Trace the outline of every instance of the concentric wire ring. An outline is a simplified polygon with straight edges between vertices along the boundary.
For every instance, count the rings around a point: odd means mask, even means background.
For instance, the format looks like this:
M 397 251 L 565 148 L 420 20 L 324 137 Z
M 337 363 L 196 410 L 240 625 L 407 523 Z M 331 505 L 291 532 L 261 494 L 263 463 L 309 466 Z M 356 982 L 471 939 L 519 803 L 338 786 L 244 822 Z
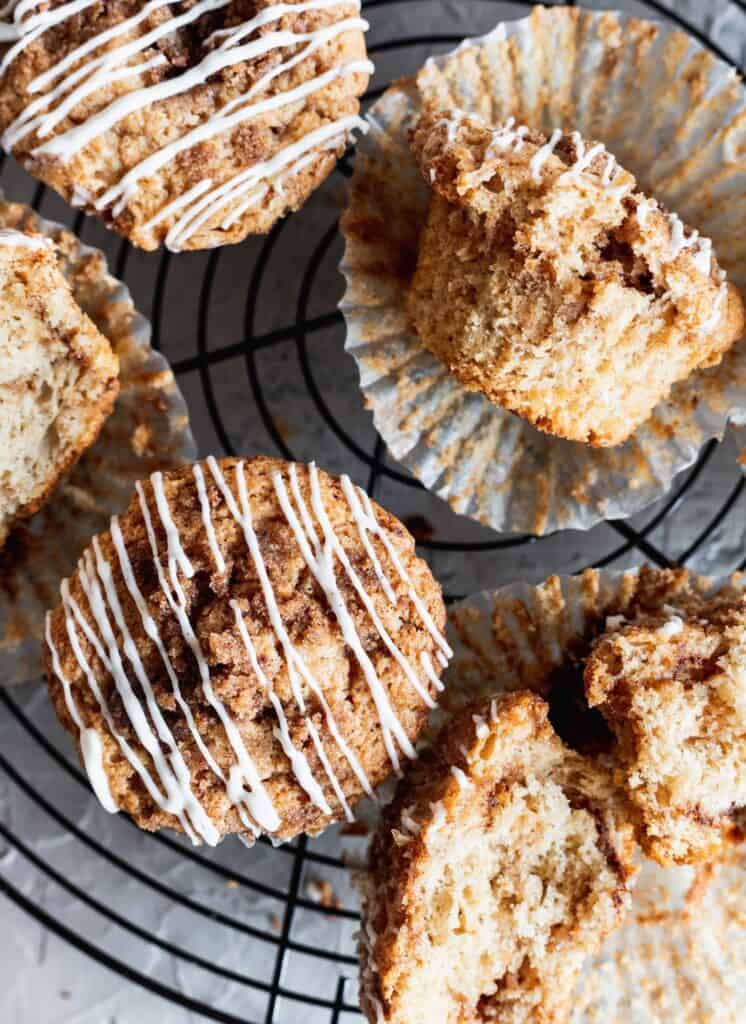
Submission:
M 124 914 L 88 891 L 82 881 L 68 877 L 8 823 L 0 823 L 0 840 L 38 877 L 61 889 L 73 903 L 133 940 L 241 991 L 250 990 L 265 1000 L 263 1014 L 250 1020 L 272 1024 L 306 1013 L 318 1014 L 304 1019 L 334 1024 L 358 1012 L 345 989 L 345 978 L 356 974 L 354 953 L 297 939 L 295 928 L 299 915 L 350 922 L 357 918 L 355 907 L 328 907 L 304 895 L 303 880 L 306 869 L 340 871 L 346 867 L 341 857 L 318 851 L 305 838 L 274 853 L 288 870 L 285 884 L 270 884 L 255 877 L 250 853 L 241 872 L 223 863 L 219 852 L 195 850 L 164 834 L 142 837 L 142 844 L 156 844 L 159 854 L 174 868 L 184 863 L 204 877 L 237 887 L 237 896 L 264 900 L 277 909 L 277 927 L 261 927 L 211 905 L 126 858 L 48 798 L 28 766 L 39 762 L 42 771 L 58 773 L 75 791 L 89 788 L 85 776 L 57 747 L 52 736 L 28 714 L 16 693 L 3 689 L 0 698 L 13 729 L 23 741 L 29 759 L 17 764 L 0 752 L 0 769 L 15 798 L 24 801 L 93 861 L 104 876 L 123 877 L 135 885 L 143 901 L 157 897 L 186 915 L 196 929 L 210 926 L 218 943 L 254 940 L 266 946 L 266 958 L 236 971 L 140 925 L 136 907 Z M 363 445 L 334 411 L 323 390 L 324 367 L 318 361 L 313 340 L 326 331 L 342 348 L 343 318 L 334 307 L 315 314 L 319 272 L 338 236 L 333 210 L 319 237 L 305 240 L 307 257 L 291 322 L 262 331 L 256 325 L 262 292 L 270 281 L 289 221 L 279 223 L 262 244 L 248 276 L 241 339 L 212 349 L 214 296 L 226 255 L 217 250 L 206 257 L 199 295 L 195 350 L 172 361 L 176 375 L 183 382 L 199 380 L 199 397 L 224 454 L 234 453 L 230 423 L 226 422 L 214 370 L 233 360 L 243 363 L 251 402 L 275 452 L 291 460 L 296 455 L 262 377 L 261 354 L 284 345 L 294 354 L 304 389 L 323 431 L 344 450 L 348 471 L 356 473 L 372 494 L 386 485 L 387 494 L 422 492 L 422 485 L 387 460 L 384 442 L 376 435 L 371 446 Z M 613 566 L 634 552 L 660 566 L 689 563 L 743 504 L 745 482 L 734 467 L 732 489 L 682 551 L 671 551 L 657 539 L 659 529 L 672 521 L 710 469 L 718 445 L 711 441 L 664 502 L 639 525 L 616 521 L 607 524 L 622 540 L 593 561 L 597 567 Z M 0 890 L 41 925 L 111 971 L 203 1019 L 247 1024 L 247 1016 L 219 1008 L 137 967 L 52 912 L 21 887 L 0 866 Z M 464 540 L 438 532 L 420 537 L 420 549 L 435 556 L 466 552 L 474 558 L 507 550 L 506 558 L 541 542 L 527 536 Z M 166 253 L 148 258 L 153 289 L 151 307 L 154 346 L 167 348 L 170 288 L 179 262 Z M 297 988 L 287 970 L 289 960 L 298 955 L 337 971 L 330 991 L 323 996 Z M 461 36 L 421 34 L 412 15 L 413 34 L 382 41 L 371 47 L 373 57 L 418 47 L 455 45 Z M 659 2 L 647 1 L 648 10 L 678 23 L 727 62 L 730 58 L 697 28 Z M 127 281 L 136 258 L 125 241 L 115 249 L 114 272 Z M 363 5 L 368 13 L 391 7 L 403 12 L 410 0 L 371 0 Z M 350 173 L 351 152 L 340 161 L 334 178 L 339 183 Z M 41 184 L 34 193 L 33 205 L 38 208 L 48 195 Z M 79 233 L 88 227 L 82 214 L 74 216 L 74 229 Z M 380 95 L 386 85 L 377 84 L 367 95 L 368 102 Z M 746 12 L 746 1 L 734 0 L 735 6 Z M 122 819 L 123 830 L 136 828 Z

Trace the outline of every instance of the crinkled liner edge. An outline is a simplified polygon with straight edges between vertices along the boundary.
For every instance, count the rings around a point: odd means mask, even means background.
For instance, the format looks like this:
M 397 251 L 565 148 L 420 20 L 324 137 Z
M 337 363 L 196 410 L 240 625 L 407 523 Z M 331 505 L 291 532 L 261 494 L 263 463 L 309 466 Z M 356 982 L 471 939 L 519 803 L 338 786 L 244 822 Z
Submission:
M 679 460 L 671 470 L 656 473 L 657 489 L 646 496 L 642 504 L 635 501 L 637 491 L 628 490 L 619 497 L 619 507 L 611 511 L 592 508 L 580 503 L 576 506 L 574 521 L 557 525 L 550 514 L 546 529 L 535 531 L 503 520 L 498 523 L 490 522 L 453 509 L 458 514 L 475 520 L 499 533 L 532 533 L 536 536 L 546 536 L 558 531 L 568 529 L 587 531 L 610 518 L 627 519 L 648 508 L 667 494 L 676 479 L 695 463 L 708 443 L 713 440 L 722 441 L 730 428 L 743 457 L 739 462 L 741 471 L 746 477 L 746 406 L 732 405 L 722 414 L 722 427 L 705 434 L 697 450 L 687 443 L 684 451 L 677 445 Z M 437 66 L 442 66 L 462 49 L 501 41 L 518 34 L 531 19 L 530 15 L 502 21 L 482 36 L 466 37 L 453 49 L 444 54 L 427 57 Z M 350 242 L 342 228 L 344 247 L 339 270 L 345 281 L 345 290 L 338 304 L 345 324 L 345 351 L 354 359 L 361 378 L 361 367 L 355 351 L 356 346 L 350 344 L 351 334 L 348 311 L 357 309 L 357 304 L 347 299 L 356 272 L 347 264 Z M 415 471 L 407 454 L 416 446 L 404 448 L 392 441 L 390 445 L 391 454 L 429 490 L 453 508 L 452 499 L 436 484 L 432 487 L 424 483 Z M 636 16 L 627 12 L 610 9 L 587 12 L 594 21 L 602 17 L 617 17 L 621 26 Z M 647 17 L 644 19 L 668 34 L 683 30 L 659 17 Z M 382 422 L 379 408 L 371 403 L 371 410 L 375 427 L 389 448 L 389 441 L 381 431 Z M 371 125 L 375 125 L 375 106 L 383 99 L 382 95 L 365 115 Z M 713 53 L 715 64 L 730 72 L 733 68 Z M 356 148 L 364 150 L 371 136 L 362 136 Z M 693 44 L 710 53 L 707 47 L 696 37 L 691 37 Z M 351 187 L 349 181 L 346 186 L 348 201 Z M 361 393 L 366 397 L 366 391 L 360 382 Z
M 97 281 L 97 292 L 106 305 L 122 305 L 129 320 L 126 332 L 144 356 L 143 372 L 155 375 L 166 372 L 172 376 L 173 386 L 164 394 L 168 403 L 167 419 L 183 424 L 174 436 L 179 441 L 172 449 L 174 458 L 186 464 L 197 458 L 198 450 L 191 428 L 188 406 L 166 357 L 151 346 L 152 330 L 150 321 L 138 310 L 128 286 L 110 272 L 108 259 L 103 251 L 81 241 L 70 227 L 43 217 L 27 204 L 10 199 L 0 188 L 0 202 L 24 207 L 32 225 L 44 236 L 51 237 L 62 231 L 77 242 L 72 255 L 77 262 L 91 256 L 102 260 L 104 269 Z M 14 648 L 9 647 L 0 652 L 0 660 L 16 660 L 18 667 L 16 673 L 7 678 L 0 678 L 0 688 L 10 688 L 37 680 L 40 674 L 35 654 L 36 642 L 31 635 L 25 635 Z
M 486 589 L 474 593 L 450 605 L 447 611 L 449 640 L 454 647 L 454 655 L 443 675 L 448 686 L 448 672 L 452 671 L 458 660 L 460 649 L 466 647 L 451 625 L 452 616 L 460 612 L 477 612 L 492 637 L 492 615 L 498 603 L 518 602 L 526 604 L 552 580 L 557 580 L 566 610 L 579 613 L 573 621 L 580 626 L 582 622 L 581 616 L 586 617 L 596 609 L 612 602 L 626 580 L 638 579 L 643 564 L 623 570 L 597 569 L 591 568 L 576 574 L 557 574 L 535 584 L 524 581 L 515 581 L 492 590 Z M 703 592 L 711 597 L 727 586 L 736 585 L 746 591 L 746 573 L 736 573 L 718 576 L 711 576 L 686 570 L 701 586 Z M 593 606 L 580 603 L 584 595 L 583 580 L 587 572 L 593 574 L 598 581 L 598 602 Z M 546 638 L 537 638 L 539 644 Z

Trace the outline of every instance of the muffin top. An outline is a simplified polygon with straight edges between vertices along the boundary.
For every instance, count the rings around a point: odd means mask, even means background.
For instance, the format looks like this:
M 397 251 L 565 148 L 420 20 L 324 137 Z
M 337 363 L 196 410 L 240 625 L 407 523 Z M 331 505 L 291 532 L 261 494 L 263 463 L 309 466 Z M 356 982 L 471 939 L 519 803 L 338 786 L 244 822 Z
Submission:
M 3 144 L 32 172 L 74 204 L 97 214 L 140 247 L 154 250 L 163 240 L 172 249 L 198 249 L 239 241 L 250 233 L 266 232 L 284 213 L 297 208 L 330 171 L 354 128 L 361 127 L 357 99 L 366 84 L 371 65 L 365 58 L 364 27 L 356 0 L 291 0 L 286 4 L 263 0 L 184 0 L 180 3 L 90 0 L 74 4 L 56 0 L 38 10 L 13 2 L 0 62 L 0 126 Z
M 51 698 L 64 725 L 75 735 L 93 787 L 108 810 L 125 809 L 147 830 L 167 826 L 185 831 L 195 841 L 213 843 L 228 832 L 251 839 L 264 832 L 282 840 L 351 814 L 351 805 L 414 754 L 414 744 L 433 702 L 450 649 L 440 632 L 446 619 L 440 590 L 406 530 L 345 477 L 338 481 L 317 470 L 266 458 L 211 460 L 142 482 L 127 511 L 84 553 L 77 574 L 62 586 L 62 601 L 47 621 L 47 666 Z

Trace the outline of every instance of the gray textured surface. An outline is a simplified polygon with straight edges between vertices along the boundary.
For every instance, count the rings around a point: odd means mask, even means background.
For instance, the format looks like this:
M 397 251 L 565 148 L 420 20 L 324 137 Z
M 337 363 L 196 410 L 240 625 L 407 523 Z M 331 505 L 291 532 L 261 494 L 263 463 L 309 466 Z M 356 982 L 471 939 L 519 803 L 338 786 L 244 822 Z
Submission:
M 151 938 L 266 983 L 273 977 L 276 946 L 239 930 L 248 926 L 275 936 L 285 908 L 281 898 L 255 893 L 248 884 L 228 884 L 233 874 L 264 883 L 283 894 L 292 882 L 293 849 L 247 851 L 235 841 L 201 854 L 201 865 L 98 808 L 84 786 L 55 757 L 74 767 L 71 752 L 38 686 L 26 686 L 12 693 L 13 706 L 28 719 L 23 725 L 8 706 L 0 710 L 0 755 L 8 768 L 0 771 L 0 874 L 21 896 L 80 938 L 163 985 L 244 1021 L 263 1021 L 267 1013 L 267 994 L 190 965 L 160 948 Z M 3 955 L 0 959 L 0 1021 L 18 1024 L 190 1024 L 207 1018 L 172 1005 L 93 961 L 10 901 L 2 899 Z M 252 241 L 217 256 L 189 254 L 162 263 L 159 256 L 129 253 L 125 276 L 142 311 L 154 317 L 161 347 L 174 363 L 192 359 L 201 346 L 214 351 L 245 337 L 245 305 L 261 242 Z M 517 548 L 454 555 L 440 550 L 425 552 L 448 592 L 461 594 L 515 579 L 538 581 L 550 571 L 572 572 L 613 552 L 624 540 L 606 523 L 586 534 L 569 533 Z M 346 448 L 320 415 L 304 381 L 296 338 L 257 353 L 256 370 L 267 405 L 292 453 L 367 483 L 368 467 Z M 266 264 L 254 313 L 253 332 L 262 333 L 292 325 L 302 297 L 302 272 L 336 214 L 342 191 L 342 177 L 336 174 L 302 212 L 284 226 Z M 371 44 L 434 32 L 449 39 L 436 49 L 447 49 L 461 36 L 483 33 L 502 17 L 521 16 L 526 5 L 474 0 L 408 0 L 371 10 Z M 362 410 L 353 361 L 344 354 L 341 326 L 308 334 L 307 348 L 314 377 L 334 417 L 361 448 L 370 453 L 375 442 L 369 415 Z M 674 558 L 686 550 L 737 485 L 734 442 L 728 440 L 712 457 L 683 502 L 650 535 L 650 540 Z M 243 453 L 277 451 L 260 413 L 242 351 L 210 368 L 208 380 L 228 441 Z M 313 910 L 314 880 L 329 873 L 335 894 L 350 910 L 355 904 L 346 872 L 306 861 L 296 882 L 302 905 L 287 923 L 292 942 L 353 955 L 353 920 L 324 917 Z M 459 518 L 434 497 L 382 477 L 376 497 L 400 515 L 424 515 L 440 540 L 482 542 L 495 539 L 487 530 Z M 691 19 L 737 62 L 746 55 L 746 13 L 742 4 L 721 0 L 679 0 L 674 9 Z M 724 520 L 690 563 L 698 570 L 722 573 L 735 567 L 744 556 L 744 498 L 740 494 Z M 332 1002 L 337 992 L 340 964 L 295 951 L 282 964 L 282 985 Z M 223 450 L 198 368 L 179 374 L 190 409 L 202 452 Z M 339 239 L 326 248 L 309 292 L 307 314 L 314 318 L 333 311 L 342 289 L 336 269 L 340 251 Z M 420 66 L 432 47 L 416 44 L 377 55 L 377 84 Z M 273 1018 L 283 1024 L 352 1022 L 356 1016 L 311 1008 L 280 997 Z M 11 198 L 31 200 L 36 184 L 9 165 L 1 181 Z M 232 928 L 151 888 L 148 879 L 237 923 Z M 86 222 L 83 238 L 117 257 L 121 246 L 96 224 Z M 115 924 L 68 889 L 64 882 L 119 914 L 130 928 Z M 59 200 L 46 195 L 41 210 L 46 216 L 71 223 L 71 214 Z M 339 856 L 341 842 L 334 829 L 308 848 Z M 199 319 L 200 293 L 212 281 L 202 333 Z M 166 273 L 161 309 L 153 308 L 157 277 Z M 618 569 L 641 560 L 633 551 L 613 562 Z M 650 13 L 646 4 L 625 3 L 623 9 Z M 353 980 L 345 988 L 345 1001 L 355 1003 Z M 649 521 L 655 508 L 638 517 L 637 526 Z M 353 964 L 340 968 L 353 979 Z

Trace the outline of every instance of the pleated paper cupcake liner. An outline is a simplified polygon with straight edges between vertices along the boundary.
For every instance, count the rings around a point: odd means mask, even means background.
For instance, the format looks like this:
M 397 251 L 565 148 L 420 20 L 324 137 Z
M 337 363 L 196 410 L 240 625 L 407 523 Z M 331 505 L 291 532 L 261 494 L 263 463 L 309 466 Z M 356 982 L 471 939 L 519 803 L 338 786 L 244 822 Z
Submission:
M 746 849 L 732 850 L 720 864 L 696 868 L 663 868 L 645 861 L 633 893 L 632 908 L 623 926 L 608 939 L 597 956 L 587 964 L 579 986 L 571 1020 L 576 1024 L 700 1024 L 707 1019 L 720 1024 L 741 1024 L 746 1003 L 746 917 L 743 913 L 743 894 L 746 883 Z M 624 614 L 641 591 L 639 571 L 615 573 L 590 570 L 578 577 L 553 577 L 539 586 L 517 584 L 469 598 L 449 610 L 449 638 L 455 653 L 446 674 L 445 708 L 454 709 L 475 698 L 526 687 L 543 692 L 545 680 L 610 615 Z M 705 595 L 726 586 L 735 593 L 746 587 L 746 579 L 717 582 L 694 578 L 693 585 Z M 656 593 L 656 605 L 676 604 L 677 576 Z
M 718 367 L 698 372 L 678 386 L 625 445 L 604 450 L 548 436 L 479 395 L 466 390 L 408 329 L 404 298 L 416 262 L 418 237 L 426 215 L 429 193 L 410 152 L 408 137 L 425 97 L 498 123 L 510 116 L 546 132 L 560 125 L 602 142 L 637 176 L 640 188 L 656 196 L 713 241 L 718 259 L 736 285 L 746 290 L 746 180 L 742 157 L 746 143 L 746 93 L 738 76 L 694 39 L 666 25 L 611 12 L 536 8 L 529 18 L 503 24 L 483 39 L 467 41 L 449 55 L 429 60 L 416 77 L 395 83 L 369 110 L 370 133 L 360 141 L 342 228 L 347 242 L 341 267 L 347 286 L 341 305 L 347 324 L 346 348 L 357 362 L 364 399 L 392 455 L 455 510 L 500 531 L 542 534 L 562 528 L 588 529 L 603 518 L 628 517 L 659 499 L 711 438 L 722 437 L 730 418 L 746 417 L 746 338 L 733 347 Z
M 150 323 L 136 311 L 127 288 L 109 273 L 103 253 L 82 243 L 66 228 L 41 218 L 25 205 L 5 202 L 0 195 L 0 227 L 31 228 L 55 240 L 61 267 L 79 304 L 108 339 L 120 360 L 120 393 L 113 412 L 96 441 L 65 480 L 58 485 L 48 503 L 38 513 L 15 530 L 0 553 L 0 685 L 20 683 L 36 679 L 41 672 L 40 647 L 45 611 L 55 603 L 61 580 L 72 573 L 79 556 L 93 534 L 107 527 L 111 515 L 124 510 L 137 481 L 158 469 L 169 469 L 193 458 L 196 453 L 185 404 L 167 360 L 150 346 Z

